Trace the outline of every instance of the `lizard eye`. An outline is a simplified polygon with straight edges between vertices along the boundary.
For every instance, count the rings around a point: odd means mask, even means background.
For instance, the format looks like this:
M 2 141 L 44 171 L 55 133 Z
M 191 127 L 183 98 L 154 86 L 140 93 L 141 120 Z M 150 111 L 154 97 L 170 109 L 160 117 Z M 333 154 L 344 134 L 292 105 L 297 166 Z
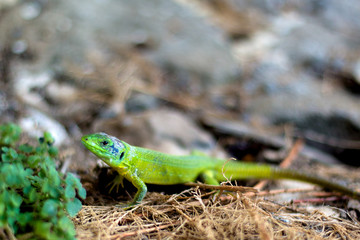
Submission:
M 109 142 L 105 140 L 101 142 L 102 144 L 102 145 L 106 146 Z
M 121 161 L 124 156 L 124 152 L 122 152 L 119 158 Z

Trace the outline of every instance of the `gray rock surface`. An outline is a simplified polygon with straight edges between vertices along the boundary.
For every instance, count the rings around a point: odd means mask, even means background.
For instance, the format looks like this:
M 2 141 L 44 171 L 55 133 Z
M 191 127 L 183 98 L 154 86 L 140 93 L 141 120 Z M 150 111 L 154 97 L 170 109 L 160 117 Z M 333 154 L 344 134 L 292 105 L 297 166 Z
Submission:
M 175 85 L 184 85 L 186 81 L 196 80 L 201 88 L 212 84 L 228 82 L 238 76 L 239 72 L 238 64 L 232 56 L 230 46 L 221 30 L 214 27 L 185 7 L 172 1 L 164 0 L 151 0 L 147 1 L 137 0 L 77 1 L 66 0 L 43 2 L 34 1 L 23 3 L 5 15 L 5 21 L 0 22 L 0 43 L 12 43 L 12 50 L 15 55 L 27 52 L 35 57 L 28 74 L 38 74 L 44 71 L 76 78 L 78 76 L 73 74 L 75 66 L 85 77 L 97 70 L 92 60 L 95 58 L 109 61 L 113 58 L 124 58 L 116 49 L 130 49 L 145 45 L 143 56 L 150 61 L 160 66 L 174 76 Z M 19 65 L 13 67 L 15 73 L 20 69 L 29 69 L 28 63 L 19 62 Z
M 248 80 L 243 85 L 248 95 L 246 107 L 246 114 L 262 121 L 270 123 L 287 121 L 296 123 L 303 122 L 308 118 L 319 117 L 323 119 L 339 116 L 351 122 L 360 129 L 360 96 L 351 94 L 337 82 L 334 73 L 348 74 L 352 71 L 349 67 L 357 64 L 358 59 L 354 57 L 360 53 L 360 42 L 356 43 L 353 38 L 356 34 L 346 34 L 348 29 L 357 29 L 357 22 L 352 27 L 342 28 L 340 23 L 332 25 L 324 20 L 328 16 L 326 12 L 330 11 L 334 13 L 339 4 L 328 0 L 325 10 L 308 18 L 300 14 L 302 10 L 286 12 L 272 18 L 271 24 L 267 30 L 258 33 L 239 47 L 239 54 L 246 53 L 248 58 L 257 58 L 257 63 Z M 357 7 L 348 13 L 355 17 Z M 251 48 L 257 50 L 253 53 L 245 48 Z M 342 7 L 337 14 L 344 14 Z M 245 55 L 240 57 L 245 60 Z M 347 19 L 352 17 L 347 15 Z

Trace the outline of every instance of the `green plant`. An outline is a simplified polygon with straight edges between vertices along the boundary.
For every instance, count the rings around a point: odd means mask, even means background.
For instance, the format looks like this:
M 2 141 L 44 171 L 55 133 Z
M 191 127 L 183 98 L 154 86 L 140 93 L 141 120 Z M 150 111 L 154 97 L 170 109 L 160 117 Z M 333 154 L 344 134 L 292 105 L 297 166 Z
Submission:
M 21 134 L 21 128 L 14 124 L 7 124 L 5 125 L 0 125 L 0 145 L 1 149 L 0 166 L 0 228 L 6 231 L 7 235 L 11 238 L 17 237 L 27 239 L 75 239 L 75 229 L 73 223 L 69 218 L 75 216 L 82 207 L 80 200 L 76 196 L 76 189 L 79 196 L 84 199 L 87 195 L 79 180 L 69 172 L 65 177 L 56 170 L 55 159 L 59 151 L 52 145 L 54 141 L 50 133 L 44 133 L 44 137 L 39 139 L 39 142 L 35 147 L 28 144 L 17 145 Z

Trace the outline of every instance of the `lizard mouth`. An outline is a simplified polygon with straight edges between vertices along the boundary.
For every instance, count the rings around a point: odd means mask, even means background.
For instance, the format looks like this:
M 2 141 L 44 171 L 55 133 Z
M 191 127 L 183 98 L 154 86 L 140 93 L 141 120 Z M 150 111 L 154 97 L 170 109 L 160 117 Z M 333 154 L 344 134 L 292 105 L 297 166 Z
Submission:
M 95 147 L 94 145 L 90 143 L 87 136 L 83 136 L 81 139 L 82 144 L 87 148 L 90 150 L 91 149 Z
M 108 154 L 107 150 L 104 149 L 100 147 L 95 143 L 91 141 L 89 141 L 89 139 L 87 135 L 86 135 L 81 138 L 81 140 L 82 144 L 93 153 L 98 156 L 101 157 L 103 157 Z
M 84 145 L 87 143 L 88 139 L 88 137 L 86 135 L 82 137 L 81 140 Z

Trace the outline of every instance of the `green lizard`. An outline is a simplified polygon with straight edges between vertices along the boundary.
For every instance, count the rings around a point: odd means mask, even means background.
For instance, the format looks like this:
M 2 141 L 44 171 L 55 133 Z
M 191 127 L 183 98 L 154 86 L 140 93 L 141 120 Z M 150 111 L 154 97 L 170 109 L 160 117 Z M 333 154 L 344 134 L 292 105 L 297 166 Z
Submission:
M 205 156 L 196 155 L 182 156 L 175 156 L 131 145 L 105 133 L 96 133 L 83 136 L 81 140 L 85 147 L 119 173 L 113 182 L 113 186 L 123 185 L 123 177 L 128 180 L 137 188 L 137 192 L 132 202 L 126 206 L 131 206 L 137 204 L 142 201 L 147 192 L 147 188 L 146 183 L 164 185 L 181 184 L 189 182 L 193 182 L 200 176 L 206 184 L 215 185 L 219 185 L 219 182 L 229 179 L 235 180 L 244 179 L 290 179 L 308 182 L 345 194 L 356 199 L 360 199 L 360 193 L 343 186 L 318 177 L 312 176 L 289 169 L 283 169 L 264 164 L 249 163 L 245 163 L 238 161 L 226 161 Z

